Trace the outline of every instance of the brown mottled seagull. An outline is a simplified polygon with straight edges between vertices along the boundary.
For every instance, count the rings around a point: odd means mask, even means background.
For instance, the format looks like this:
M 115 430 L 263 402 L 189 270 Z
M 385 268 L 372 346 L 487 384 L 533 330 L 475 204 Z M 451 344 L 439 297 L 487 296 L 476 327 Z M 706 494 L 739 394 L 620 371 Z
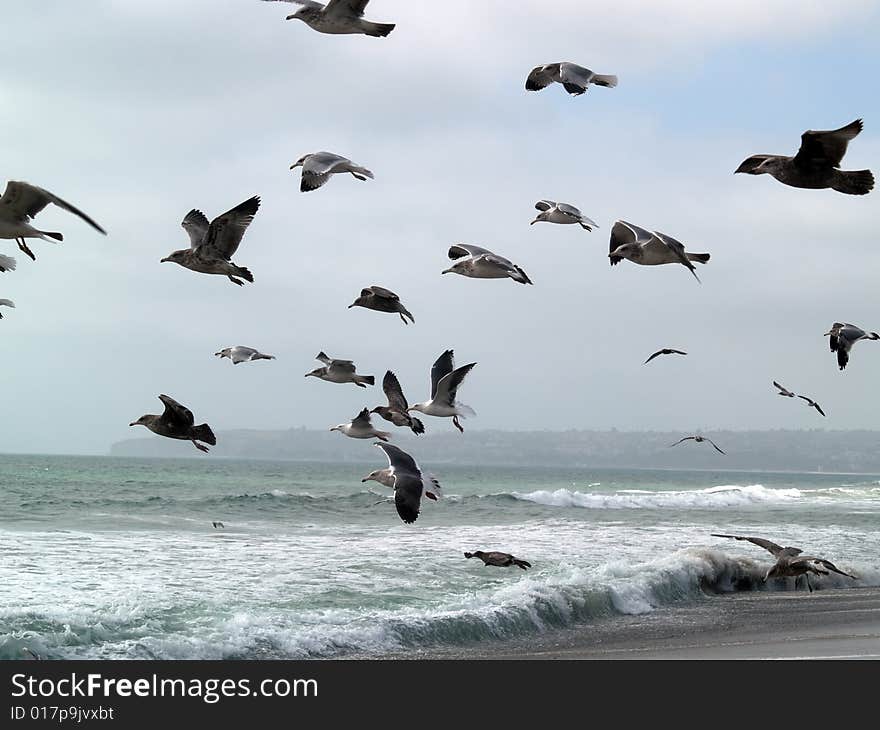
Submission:
M 464 552 L 464 556 L 469 559 L 476 557 L 483 561 L 484 566 L 489 566 L 506 567 L 517 566 L 524 570 L 531 567 L 531 563 L 517 558 L 510 554 L 502 552 L 494 551 L 486 552 L 478 550 L 473 552 Z
M 190 440 L 197 449 L 204 452 L 210 451 L 207 447 L 196 441 L 202 441 L 211 445 L 216 445 L 216 437 L 208 424 L 194 425 L 194 417 L 192 412 L 169 396 L 162 394 L 158 397 L 166 407 L 162 415 L 143 415 L 129 426 L 142 425 L 158 435 L 179 440 Z
M 399 382 L 395 374 L 389 369 L 383 379 L 383 390 L 388 400 L 388 406 L 378 406 L 372 409 L 370 413 L 375 413 L 399 427 L 408 427 L 417 435 L 423 434 L 425 430 L 423 423 L 417 418 L 411 416 L 408 411 L 409 407 Z

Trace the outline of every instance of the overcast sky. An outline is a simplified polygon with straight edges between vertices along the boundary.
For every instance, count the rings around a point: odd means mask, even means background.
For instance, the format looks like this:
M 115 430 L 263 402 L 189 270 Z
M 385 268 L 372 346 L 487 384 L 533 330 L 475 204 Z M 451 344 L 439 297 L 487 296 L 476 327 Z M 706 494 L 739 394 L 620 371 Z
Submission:
M 3 364 L 1 451 L 105 453 L 111 442 L 147 433 L 127 426 L 142 413 L 161 412 L 158 393 L 173 395 L 215 428 L 328 428 L 383 400 L 380 387 L 366 391 L 304 378 L 318 350 L 353 360 L 366 375 L 395 369 L 411 402 L 428 398 L 430 365 L 444 349 L 454 348 L 458 363 L 478 362 L 458 396 L 478 412 L 464 427 L 524 429 L 875 428 L 880 424 L 880 343 L 860 342 L 842 373 L 822 336 L 836 319 L 880 331 L 880 189 L 864 197 L 786 187 L 767 176 L 732 175 L 739 163 L 753 153 L 793 154 L 805 129 L 833 129 L 862 116 L 866 126 L 844 157 L 844 169 L 880 168 L 880 120 L 877 3 L 741 0 L 736 3 L 555 0 L 372 0 L 366 17 L 398 25 L 388 38 L 323 35 L 285 17 L 294 6 L 250 0 L 46 0 L 5 4 L 0 62 L 0 180 L 24 180 L 44 187 L 82 208 L 108 230 L 106 238 L 56 207 L 39 214 L 37 226 L 65 233 L 64 244 L 33 241 L 34 263 L 10 241 L 0 242 L 0 252 L 15 255 L 19 269 L 0 276 L 0 296 L 16 301 L 0 323 Z M 263 203 L 233 260 L 253 272 L 256 282 L 239 288 L 224 278 L 198 274 L 158 259 L 189 243 L 179 221 L 194 206 L 212 218 L 257 193 Z M 665 232 L 713 259 L 699 270 L 702 286 L 682 267 L 608 266 L 609 229 L 617 218 Z M 440 275 L 451 242 L 482 244 L 522 265 L 536 285 Z M 570 98 L 558 84 L 534 94 L 523 89 L 530 68 L 564 59 L 619 78 L 619 86 Z M 373 182 L 339 176 L 314 193 L 300 194 L 291 162 L 317 149 L 341 153 L 375 172 Z M 529 225 L 539 198 L 572 202 L 602 226 L 590 234 L 576 226 Z M 346 307 L 370 283 L 394 289 L 417 320 L 407 328 L 395 316 Z M 213 352 L 239 343 L 277 355 L 278 360 L 233 366 Z M 829 417 L 773 393 L 772 379 L 819 400 Z M 643 360 L 661 346 L 686 349 L 689 357 Z M 425 419 L 429 430 L 452 429 L 449 419 Z

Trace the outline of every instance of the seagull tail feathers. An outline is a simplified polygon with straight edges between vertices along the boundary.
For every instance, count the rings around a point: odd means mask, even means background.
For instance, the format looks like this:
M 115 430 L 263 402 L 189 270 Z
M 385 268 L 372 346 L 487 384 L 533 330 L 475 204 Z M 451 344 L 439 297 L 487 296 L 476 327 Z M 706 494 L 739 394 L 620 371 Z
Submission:
M 7 271 L 11 271 L 16 269 L 16 260 L 12 257 L 0 255 L 0 271 L 4 272 Z
M 415 434 L 420 435 L 424 433 L 425 429 L 424 425 L 420 419 L 412 417 L 411 420 L 411 429 Z
M 365 34 L 374 37 L 386 37 L 395 29 L 395 24 L 376 23 L 370 22 L 364 22 L 363 27 Z
M 254 283 L 254 278 L 251 272 L 247 268 L 243 267 L 236 267 L 236 273 L 235 275 L 240 277 L 251 283 Z
M 874 176 L 870 170 L 863 170 L 859 171 L 843 171 L 839 173 L 838 179 L 832 187 L 839 192 L 852 195 L 865 195 L 873 189 L 874 185 Z
M 603 75 L 595 74 L 590 80 L 591 83 L 605 87 L 616 87 L 618 83 L 618 79 L 616 75 Z
M 710 254 L 706 253 L 704 254 L 692 253 L 688 252 L 686 255 L 690 261 L 699 263 L 703 264 L 707 263 L 710 259 Z
M 204 423 L 193 427 L 193 434 L 195 439 L 209 444 L 212 446 L 216 445 L 216 438 L 212 430 L 208 424 Z
M 59 242 L 63 241 L 63 235 L 58 232 L 40 231 L 40 234 L 47 240 L 53 240 Z
M 455 402 L 455 407 L 457 411 L 457 415 L 461 418 L 468 416 L 476 416 L 474 409 L 467 405 L 459 402 Z

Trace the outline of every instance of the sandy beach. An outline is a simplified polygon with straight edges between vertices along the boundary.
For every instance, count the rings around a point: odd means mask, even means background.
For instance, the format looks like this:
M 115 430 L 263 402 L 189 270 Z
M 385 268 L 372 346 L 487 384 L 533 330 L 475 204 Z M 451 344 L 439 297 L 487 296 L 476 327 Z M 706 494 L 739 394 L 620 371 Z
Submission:
M 757 592 L 712 596 L 694 605 L 664 608 L 645 615 L 600 619 L 590 625 L 552 632 L 528 641 L 486 643 L 474 648 L 422 653 L 409 658 L 432 659 L 761 659 L 880 659 L 880 588 L 870 587 L 806 592 Z

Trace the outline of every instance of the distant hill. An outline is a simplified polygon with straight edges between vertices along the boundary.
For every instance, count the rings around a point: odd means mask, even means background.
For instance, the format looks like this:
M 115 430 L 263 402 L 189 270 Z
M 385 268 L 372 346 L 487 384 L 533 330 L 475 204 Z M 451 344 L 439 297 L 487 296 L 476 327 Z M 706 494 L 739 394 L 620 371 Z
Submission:
M 418 438 L 401 430 L 394 431 L 393 441 L 423 462 L 498 465 L 542 465 L 549 466 L 678 468 L 880 473 L 880 431 L 781 430 L 759 431 L 705 431 L 727 454 L 718 454 L 709 444 L 686 442 L 672 449 L 670 445 L 686 434 L 678 432 L 566 431 L 556 432 L 544 431 L 526 432 L 487 430 L 441 431 Z M 297 429 L 279 431 L 239 430 L 219 432 L 213 456 L 245 459 L 374 462 L 378 459 L 368 440 L 353 440 L 335 432 Z M 186 442 L 152 437 L 126 440 L 112 445 L 111 456 L 170 457 L 201 456 Z

